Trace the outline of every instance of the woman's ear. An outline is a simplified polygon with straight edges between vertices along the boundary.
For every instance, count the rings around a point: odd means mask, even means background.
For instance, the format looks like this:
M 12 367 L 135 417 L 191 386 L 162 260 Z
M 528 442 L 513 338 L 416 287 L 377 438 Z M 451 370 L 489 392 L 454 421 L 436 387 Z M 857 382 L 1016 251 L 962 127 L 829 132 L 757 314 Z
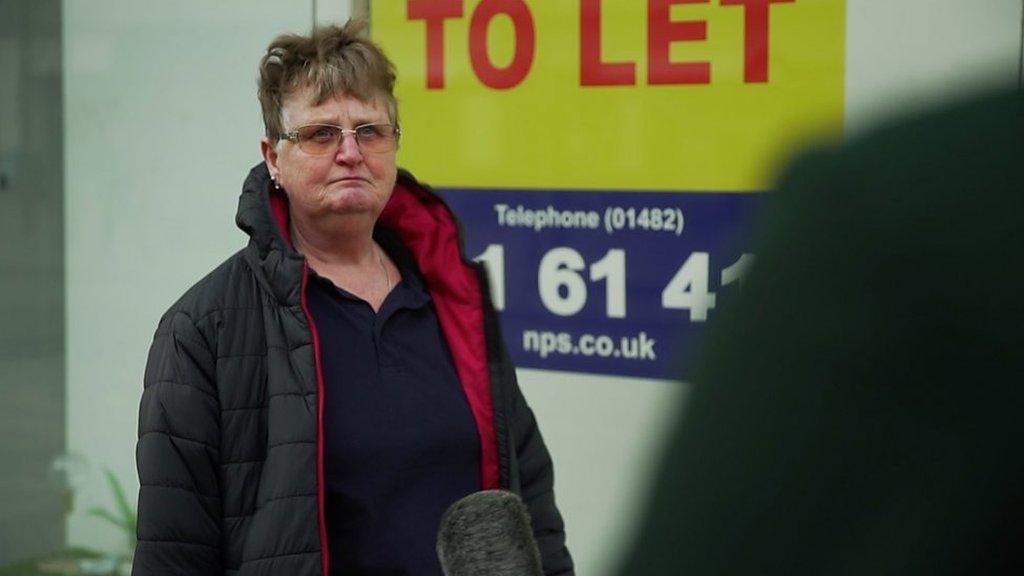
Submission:
M 279 178 L 279 169 L 277 164 L 278 154 L 276 147 L 276 143 L 270 141 L 269 137 L 263 137 L 260 142 L 261 153 L 265 161 L 268 170 L 273 180 L 277 181 Z

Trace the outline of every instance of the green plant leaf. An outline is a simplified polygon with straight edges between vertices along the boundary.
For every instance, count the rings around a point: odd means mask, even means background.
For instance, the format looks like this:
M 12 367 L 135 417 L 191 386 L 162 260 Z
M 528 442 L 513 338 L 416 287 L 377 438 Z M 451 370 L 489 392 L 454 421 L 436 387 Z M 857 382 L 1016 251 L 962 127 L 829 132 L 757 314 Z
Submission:
M 101 508 L 92 508 L 87 511 L 88 516 L 98 517 L 110 523 L 123 530 L 127 530 L 132 527 L 127 524 L 121 519 L 117 517 L 109 511 Z
M 136 521 L 136 515 L 127 498 L 123 487 L 117 478 L 109 468 L 104 468 L 104 471 L 114 495 L 116 504 L 118 511 L 126 526 L 131 527 L 133 534 Z

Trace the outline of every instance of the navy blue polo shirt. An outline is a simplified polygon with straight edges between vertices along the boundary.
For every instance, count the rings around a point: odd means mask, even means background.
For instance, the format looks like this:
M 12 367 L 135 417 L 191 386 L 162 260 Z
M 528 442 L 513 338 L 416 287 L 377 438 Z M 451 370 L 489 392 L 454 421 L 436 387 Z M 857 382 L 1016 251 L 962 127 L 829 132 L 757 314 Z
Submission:
M 308 305 L 319 333 L 325 390 L 324 425 L 326 518 L 332 576 L 412 576 L 443 575 L 435 553 L 437 531 L 441 515 L 456 500 L 480 489 L 480 447 L 478 431 L 439 325 L 431 299 L 410 256 L 395 238 L 381 231 L 374 236 L 400 268 L 402 277 L 375 314 L 368 303 L 313 273 L 309 282 Z

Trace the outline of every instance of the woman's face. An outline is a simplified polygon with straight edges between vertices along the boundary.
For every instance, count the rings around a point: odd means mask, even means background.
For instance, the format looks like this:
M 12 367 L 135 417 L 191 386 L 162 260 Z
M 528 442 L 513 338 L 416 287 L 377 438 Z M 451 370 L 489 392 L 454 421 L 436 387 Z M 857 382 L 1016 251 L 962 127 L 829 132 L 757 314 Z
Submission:
M 377 153 L 362 152 L 352 134 L 346 134 L 336 151 L 320 156 L 312 155 L 301 150 L 296 142 L 282 139 L 275 145 L 265 138 L 262 144 L 263 153 L 270 172 L 287 194 L 293 218 L 307 223 L 335 216 L 363 216 L 374 222 L 388 201 L 396 179 L 396 151 Z M 307 124 L 330 124 L 349 129 L 365 124 L 391 122 L 385 105 L 380 98 L 370 102 L 364 102 L 345 94 L 338 94 L 318 105 L 312 105 L 311 90 L 307 85 L 286 98 L 282 108 L 283 125 L 286 133 Z

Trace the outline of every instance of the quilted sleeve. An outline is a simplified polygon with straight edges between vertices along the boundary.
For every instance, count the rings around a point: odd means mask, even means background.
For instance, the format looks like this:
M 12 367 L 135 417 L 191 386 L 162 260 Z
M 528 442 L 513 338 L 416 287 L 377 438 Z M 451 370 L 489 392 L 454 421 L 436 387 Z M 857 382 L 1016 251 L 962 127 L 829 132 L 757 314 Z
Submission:
M 162 319 L 149 352 L 140 409 L 137 465 L 140 483 L 137 533 L 138 543 L 134 558 L 133 575 L 185 575 L 196 576 L 222 574 L 221 556 L 221 499 L 218 489 L 219 448 L 220 444 L 219 405 L 215 380 L 215 354 L 191 319 L 185 313 L 170 311 Z
M 544 571 L 547 576 L 571 576 L 574 572 L 572 559 L 566 547 L 564 522 L 555 501 L 553 464 L 539 429 L 534 415 L 521 392 L 513 372 L 510 376 L 512 408 L 512 432 L 515 444 L 521 495 L 529 510 L 536 540 L 541 554 Z

